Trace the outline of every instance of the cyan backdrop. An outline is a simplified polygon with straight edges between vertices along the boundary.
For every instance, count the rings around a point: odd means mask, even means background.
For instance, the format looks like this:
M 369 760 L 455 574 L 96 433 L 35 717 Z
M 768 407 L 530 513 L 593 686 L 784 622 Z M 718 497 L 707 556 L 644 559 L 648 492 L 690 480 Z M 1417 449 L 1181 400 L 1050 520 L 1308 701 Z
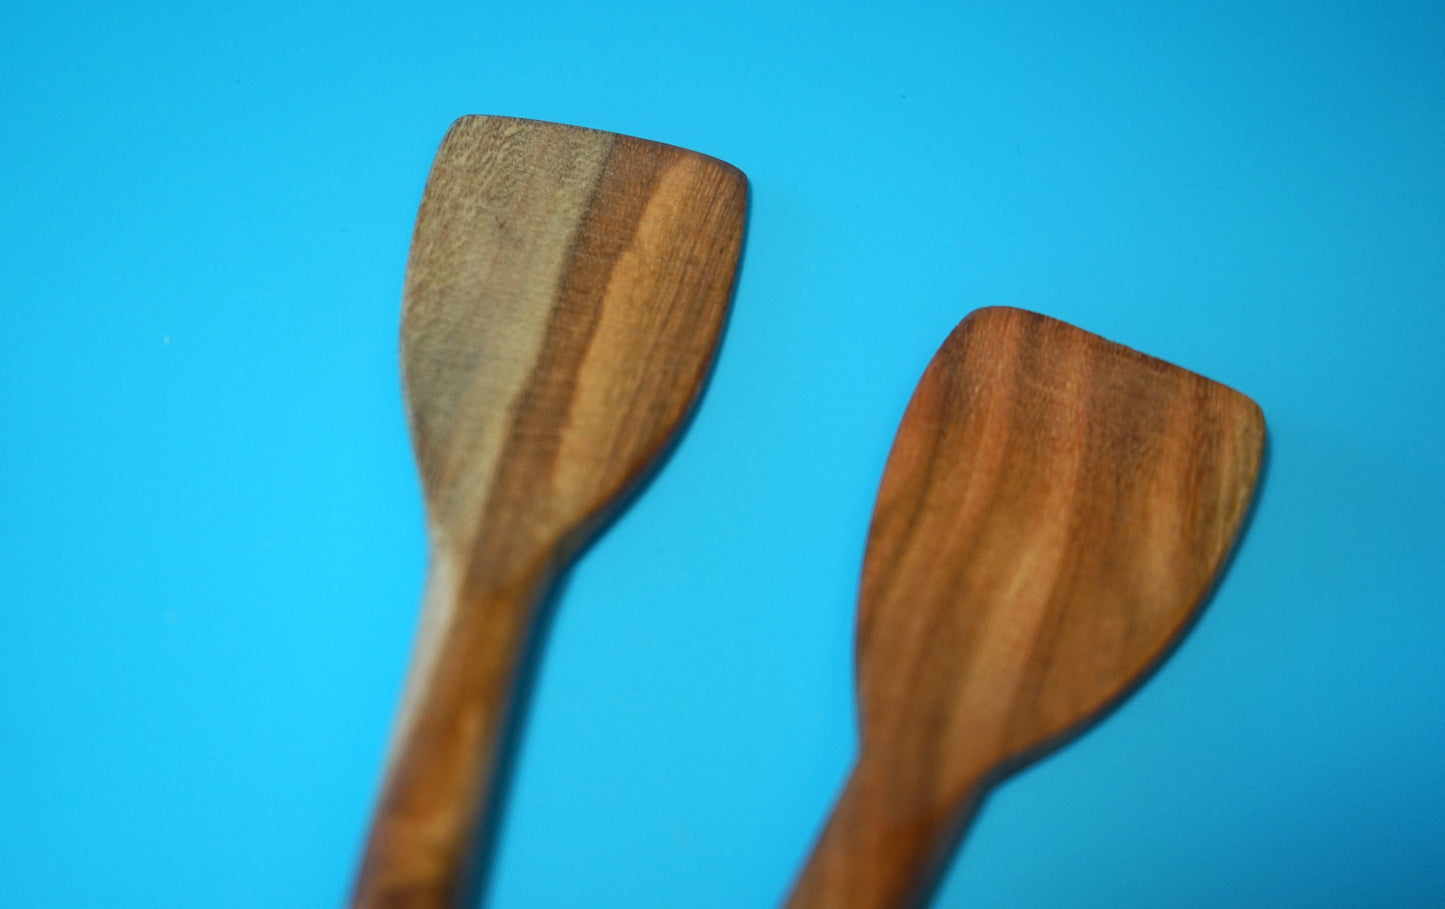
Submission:
M 1226 581 L 1182 649 L 1136 697 L 1089 735 L 996 791 L 959 852 L 936 907 L 1421 907 L 1445 905 L 1445 481 L 1445 8 L 1435 3 L 585 3 L 21 2 L 0 12 L 0 903 L 8 907 L 339 907 L 360 847 L 414 628 L 426 551 L 397 378 L 398 301 L 412 222 L 429 162 L 449 122 L 462 113 L 498 113 L 592 126 L 691 147 L 736 163 L 752 178 L 752 217 L 733 317 L 697 420 L 658 479 L 578 565 L 561 597 L 527 723 L 491 884 L 494 908 L 775 906 L 803 858 L 854 753 L 850 642 L 857 580 L 874 489 L 913 382 L 951 327 L 975 306 L 1004 303 L 1045 312 L 1238 387 L 1263 405 L 1272 451 L 1254 519 Z

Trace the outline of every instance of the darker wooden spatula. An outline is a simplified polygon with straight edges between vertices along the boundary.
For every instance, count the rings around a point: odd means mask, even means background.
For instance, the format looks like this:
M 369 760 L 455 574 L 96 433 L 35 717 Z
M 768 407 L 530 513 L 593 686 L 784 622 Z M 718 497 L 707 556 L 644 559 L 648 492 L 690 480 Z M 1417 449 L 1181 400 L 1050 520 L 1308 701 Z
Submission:
M 1264 436 L 1263 414 L 1252 400 L 1215 382 L 1038 314 L 1002 308 L 973 312 L 949 337 L 926 370 L 901 423 L 878 494 L 862 578 L 856 648 L 861 755 L 789 902 L 791 909 L 880 909 L 925 903 L 959 837 L 988 788 L 1009 771 L 1053 748 L 1125 696 L 1171 648 L 1207 594 L 1242 524 L 1259 472 Z
M 670 146 L 587 129 L 499 117 L 466 117 L 453 124 L 435 158 L 418 215 L 405 281 L 401 347 L 405 397 L 425 499 L 432 554 L 421 627 L 383 786 L 354 895 L 354 907 L 440 909 L 468 901 L 489 816 L 494 813 L 498 761 L 522 663 L 549 585 L 598 525 L 659 458 L 700 393 L 724 323 L 742 240 L 747 189 L 742 172 L 716 159 Z

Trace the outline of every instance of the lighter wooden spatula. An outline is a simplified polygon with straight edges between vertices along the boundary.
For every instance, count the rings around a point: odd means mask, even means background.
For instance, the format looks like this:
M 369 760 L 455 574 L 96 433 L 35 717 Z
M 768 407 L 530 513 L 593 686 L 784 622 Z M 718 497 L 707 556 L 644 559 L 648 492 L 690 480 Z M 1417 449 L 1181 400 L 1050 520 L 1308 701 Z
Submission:
M 523 658 L 550 583 L 614 506 L 659 458 L 694 403 L 709 370 L 729 303 L 744 226 L 747 180 L 729 164 L 682 149 L 587 129 L 498 117 L 465 117 L 453 124 L 435 159 L 420 206 L 405 280 L 401 346 L 405 397 L 424 494 L 432 552 L 421 626 L 381 793 L 354 894 L 354 907 L 452 907 L 471 899 L 478 852 L 497 791 L 497 764 Z
M 976 311 L 957 327 L 928 366 L 902 420 L 878 494 L 862 577 L 856 645 L 861 754 L 788 904 L 793 909 L 874 909 L 922 906 L 929 898 L 950 854 L 987 789 L 1008 772 L 1057 745 L 1127 694 L 1172 646 L 1204 599 L 1240 529 L 1259 471 L 1264 435 L 1263 414 L 1249 398 L 1214 382 L 1041 315 L 1001 308 Z

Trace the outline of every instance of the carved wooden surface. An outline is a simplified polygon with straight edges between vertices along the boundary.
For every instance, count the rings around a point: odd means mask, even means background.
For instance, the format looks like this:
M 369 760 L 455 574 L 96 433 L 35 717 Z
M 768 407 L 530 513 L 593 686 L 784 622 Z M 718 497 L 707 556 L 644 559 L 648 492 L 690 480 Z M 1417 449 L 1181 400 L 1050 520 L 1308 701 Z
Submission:
M 432 553 L 421 627 L 381 795 L 354 896 L 354 906 L 442 907 L 468 900 L 482 824 L 495 795 L 497 761 L 520 666 L 549 583 L 617 502 L 658 459 L 690 410 L 705 380 L 725 318 L 741 245 L 747 189 L 742 172 L 715 159 L 669 146 L 592 130 L 499 117 L 466 117 L 454 123 L 437 154 L 420 206 L 405 283 L 401 343 L 406 404 L 425 497 Z
M 1251 399 L 1216 383 L 1044 316 L 1011 309 L 985 309 L 965 318 L 930 363 L 903 418 L 878 492 L 861 587 L 855 652 L 861 741 L 860 757 L 788 905 L 800 909 L 918 906 L 926 901 L 982 795 L 1000 776 L 1053 746 L 1120 699 L 1167 653 L 1206 596 L 1241 526 L 1256 483 L 1264 441 L 1263 415 Z

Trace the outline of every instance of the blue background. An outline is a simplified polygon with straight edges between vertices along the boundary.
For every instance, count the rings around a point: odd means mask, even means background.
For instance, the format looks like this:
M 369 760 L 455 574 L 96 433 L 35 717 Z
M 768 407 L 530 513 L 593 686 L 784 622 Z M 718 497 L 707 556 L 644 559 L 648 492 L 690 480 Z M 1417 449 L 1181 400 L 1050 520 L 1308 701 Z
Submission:
M 1204 619 L 1153 682 L 1087 737 L 1006 783 L 988 802 L 938 895 L 937 907 L 1445 906 L 1445 612 L 1441 606 L 1445 431 L 1445 8 L 1433 3 L 472 3 L 30 3 L 6 3 L 0 24 L 0 904 L 19 907 L 310 907 L 342 904 L 357 857 L 409 651 L 425 563 L 424 529 L 396 377 L 399 294 L 416 204 L 437 142 L 456 115 L 496 113 L 582 124 L 692 147 L 738 164 L 753 181 L 746 259 L 716 374 L 692 429 L 654 484 L 579 563 L 561 598 L 525 730 L 492 882 L 493 907 L 748 907 L 776 905 L 788 887 L 854 755 L 851 642 L 857 579 L 875 486 L 913 383 L 948 330 L 973 307 L 1002 303 L 1045 312 L 1238 387 L 1263 405 L 1272 454 L 1252 527 Z

